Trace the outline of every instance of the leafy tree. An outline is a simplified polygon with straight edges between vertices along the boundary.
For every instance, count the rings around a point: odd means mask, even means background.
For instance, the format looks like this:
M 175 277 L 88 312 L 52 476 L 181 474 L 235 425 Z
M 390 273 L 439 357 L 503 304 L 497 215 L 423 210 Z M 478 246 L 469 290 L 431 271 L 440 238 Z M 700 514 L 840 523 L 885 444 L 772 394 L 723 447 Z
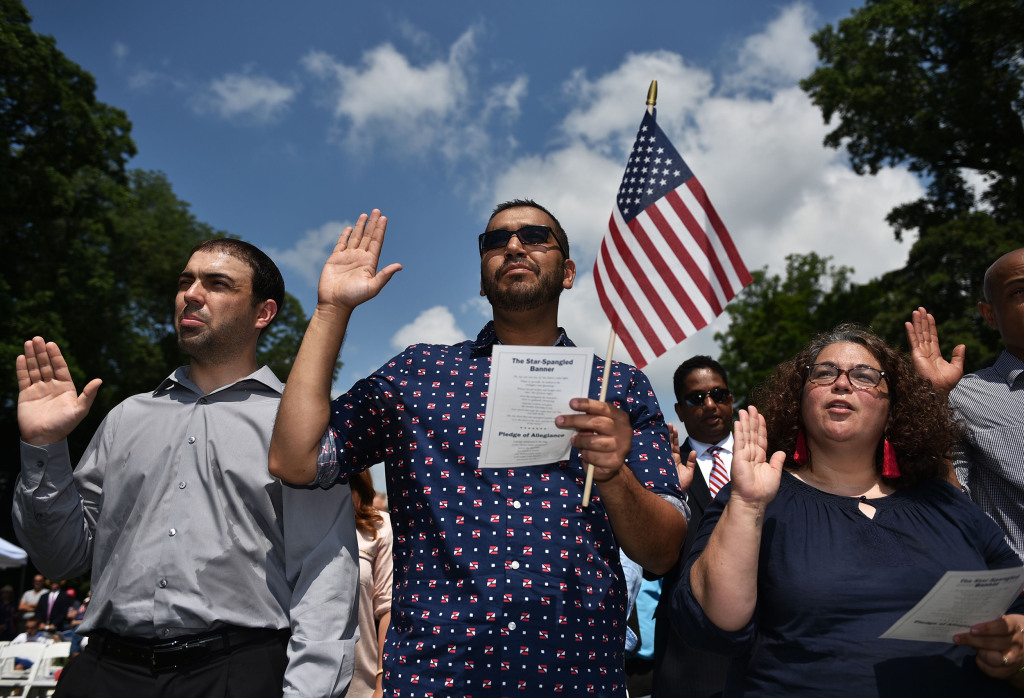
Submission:
M 89 379 L 100 376 L 105 382 L 88 417 L 68 441 L 73 457 L 81 452 L 100 421 L 114 404 L 137 392 L 153 389 L 175 366 L 184 363 L 173 332 L 173 304 L 177 277 L 195 243 L 226 234 L 196 220 L 162 173 L 126 169 L 135 151 L 125 113 L 95 100 L 95 80 L 58 50 L 53 39 L 33 33 L 28 13 L 17 0 L 0 0 L 0 136 L 6 141 L 0 149 L 0 381 L 0 489 L 6 501 L 19 463 L 14 363 L 26 340 L 38 334 L 61 345 L 79 389 Z M 282 380 L 286 379 L 307 321 L 297 300 L 288 295 L 277 320 L 261 340 L 259 359 L 268 363 Z M 9 531 L 9 518 L 0 533 Z
M 835 27 L 827 26 L 813 36 L 822 65 L 801 83 L 830 124 L 834 116 L 839 123 L 824 141 L 828 146 L 847 148 L 854 171 L 876 173 L 882 166 L 904 164 L 924 178 L 929 190 L 923 199 L 897 207 L 888 215 L 898 239 L 903 231 L 919 227 L 922 234 L 975 208 L 975 198 L 964 177 L 964 169 L 979 172 L 989 185 L 981 197 L 998 223 L 1024 220 L 1024 90 L 1024 4 L 1016 0 L 869 0 Z
M 908 349 L 903 325 L 913 309 L 923 305 L 936 317 L 942 349 L 947 357 L 956 344 L 965 344 L 967 348 L 966 369 L 972 371 L 992 362 L 1003 348 L 997 331 L 986 324 L 977 311 L 977 302 L 983 299 L 983 281 L 985 272 L 992 262 L 1004 253 L 1021 247 L 1024 235 L 1020 224 L 998 224 L 986 213 L 974 212 L 932 229 L 912 246 L 906 267 L 887 273 L 871 284 L 876 290 L 878 311 L 872 319 L 872 327 L 893 345 Z
M 754 280 L 725 308 L 731 320 L 727 333 L 716 333 L 715 338 L 722 350 L 719 359 L 729 373 L 730 383 L 739 401 L 743 401 L 753 387 L 764 381 L 779 363 L 794 356 L 813 334 L 829 329 L 844 321 L 865 322 L 873 316 L 873 306 L 862 302 L 860 289 L 850 282 L 851 268 L 831 265 L 831 257 L 822 257 L 813 252 L 806 254 L 793 254 L 786 256 L 786 276 L 768 275 L 766 268 L 753 272 Z

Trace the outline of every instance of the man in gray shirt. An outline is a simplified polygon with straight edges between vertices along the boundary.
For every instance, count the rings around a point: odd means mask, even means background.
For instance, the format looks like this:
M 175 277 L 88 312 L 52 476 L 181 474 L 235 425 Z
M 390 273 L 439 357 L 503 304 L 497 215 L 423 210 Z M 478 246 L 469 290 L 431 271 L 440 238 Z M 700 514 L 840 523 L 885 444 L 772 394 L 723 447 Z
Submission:
M 304 696 L 310 698 L 341 695 L 349 682 L 357 624 L 358 558 L 349 488 L 295 489 L 267 474 L 267 449 L 283 385 L 268 368 L 257 366 L 256 349 L 259 333 L 273 321 L 284 294 L 284 284 L 276 265 L 259 249 L 238 240 L 218 239 L 197 245 L 179 278 L 174 320 L 180 348 L 191 358 L 150 393 L 139 394 L 118 405 L 106 417 L 73 474 L 65 439 L 89 410 L 101 383 L 94 379 L 78 395 L 59 347 L 36 336 L 17 360 L 22 467 L 14 502 L 15 531 L 37 566 L 52 578 L 68 578 L 92 570 L 92 600 L 79 631 L 90 638 L 85 652 L 68 665 L 57 688 L 57 697 L 112 696 Z
M 990 266 L 984 278 L 985 300 L 978 303 L 978 311 L 989 325 L 999 330 L 1005 349 L 991 366 L 963 376 L 964 346 L 955 347 L 950 363 L 941 357 L 934 318 L 922 308 L 916 310 L 906 328 L 916 369 L 939 390 L 949 392 L 949 401 L 955 417 L 964 421 L 965 436 L 953 455 L 956 477 L 966 493 L 1004 529 L 1008 544 L 1024 559 L 1024 247 L 1003 255 Z

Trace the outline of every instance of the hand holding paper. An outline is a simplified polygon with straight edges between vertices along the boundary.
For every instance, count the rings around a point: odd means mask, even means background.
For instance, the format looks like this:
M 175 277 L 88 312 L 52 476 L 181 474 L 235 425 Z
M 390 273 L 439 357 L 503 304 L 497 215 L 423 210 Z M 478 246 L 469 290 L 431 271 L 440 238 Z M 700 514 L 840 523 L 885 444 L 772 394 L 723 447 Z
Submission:
M 958 634 L 954 638 L 956 644 L 974 647 L 978 650 L 976 662 L 981 671 L 995 678 L 1004 679 L 1013 678 L 1024 665 L 1024 616 L 1014 614 L 1001 616 L 995 620 L 977 624 L 971 627 L 969 633 Z
M 573 409 L 578 410 L 583 414 L 560 414 L 555 421 L 557 427 L 567 429 L 574 429 L 578 432 L 572 437 L 572 443 L 580 452 L 584 462 L 594 466 L 594 479 L 598 482 L 605 482 L 614 477 L 623 466 L 631 448 L 633 430 L 627 414 L 610 403 L 584 398 L 573 398 L 568 405 Z

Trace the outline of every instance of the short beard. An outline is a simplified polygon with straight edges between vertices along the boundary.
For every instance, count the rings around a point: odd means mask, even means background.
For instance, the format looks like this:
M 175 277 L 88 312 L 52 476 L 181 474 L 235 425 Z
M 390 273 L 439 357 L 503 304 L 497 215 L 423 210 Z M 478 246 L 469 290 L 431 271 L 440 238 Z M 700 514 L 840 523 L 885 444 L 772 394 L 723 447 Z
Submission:
M 523 258 L 509 259 L 497 269 L 492 277 L 482 276 L 481 281 L 482 290 L 493 308 L 507 312 L 519 312 L 533 310 L 558 299 L 563 289 L 564 264 L 558 269 L 542 273 L 535 284 L 524 281 L 516 282 L 509 288 L 500 288 L 498 280 L 507 266 L 514 263 L 524 263 Z M 526 263 L 536 265 L 527 259 Z
M 237 321 L 216 329 L 206 326 L 197 331 L 189 331 L 183 336 L 183 329 L 180 324 L 181 319 L 179 316 L 176 331 L 178 348 L 198 365 L 212 366 L 228 363 L 236 359 L 239 354 L 239 348 L 244 345 L 248 338 L 244 321 Z

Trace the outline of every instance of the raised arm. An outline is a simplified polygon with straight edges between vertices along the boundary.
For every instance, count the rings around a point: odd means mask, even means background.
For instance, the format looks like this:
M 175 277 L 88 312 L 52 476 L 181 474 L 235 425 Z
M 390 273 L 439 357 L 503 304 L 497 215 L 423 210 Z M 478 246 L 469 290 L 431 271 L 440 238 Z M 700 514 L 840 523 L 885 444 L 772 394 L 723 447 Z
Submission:
M 710 620 L 724 631 L 736 631 L 747 625 L 753 615 L 757 599 L 757 578 L 761 537 L 766 508 L 778 491 L 785 454 L 777 451 L 768 461 L 766 452 L 767 442 L 765 420 L 754 407 L 739 410 L 739 419 L 734 426 L 735 446 L 731 470 L 731 495 L 704 551 L 691 568 L 690 581 L 694 596 Z
M 402 266 L 396 263 L 377 271 L 387 220 L 375 208 L 369 216 L 361 214 L 356 223 L 343 231 L 323 269 L 318 288 L 318 302 L 290 373 L 282 398 L 269 450 L 269 466 L 271 474 L 293 484 L 308 484 L 315 478 L 319 445 L 329 422 L 332 373 L 354 307 L 374 297 Z
M 961 378 L 964 370 L 965 346 L 960 344 L 954 348 L 950 361 L 946 361 L 941 355 L 935 319 L 923 306 L 912 312 L 912 321 L 906 322 L 905 326 L 914 366 L 919 375 L 930 381 L 935 389 L 945 394 L 949 393 Z
M 43 337 L 35 337 L 24 345 L 24 353 L 16 358 L 16 372 L 19 389 L 17 416 L 22 439 L 25 443 L 35 446 L 41 446 L 58 442 L 66 438 L 89 412 L 102 381 L 98 378 L 90 381 L 79 396 L 66 363 L 56 343 L 44 341 Z
M 641 484 L 626 463 L 632 445 L 633 431 L 628 414 L 610 403 L 586 398 L 573 398 L 569 406 L 584 413 L 561 415 L 555 419 L 558 426 L 577 430 L 572 444 L 579 449 L 584 462 L 594 466 L 594 478 L 617 540 L 628 557 L 655 574 L 665 574 L 676 561 L 686 533 L 687 522 L 684 514 L 670 503 Z
M 105 462 L 104 427 L 93 437 L 83 456 L 77 480 L 73 478 L 73 469 L 65 439 L 89 412 L 101 384 L 99 379 L 90 380 L 79 396 L 58 345 L 36 337 L 25 343 L 25 353 L 16 359 L 16 373 L 19 387 L 18 418 L 21 435 L 21 472 L 15 488 L 12 515 L 16 535 L 38 569 L 53 578 L 62 579 L 85 573 L 92 563 L 92 537 L 102 498 L 102 475 Z

